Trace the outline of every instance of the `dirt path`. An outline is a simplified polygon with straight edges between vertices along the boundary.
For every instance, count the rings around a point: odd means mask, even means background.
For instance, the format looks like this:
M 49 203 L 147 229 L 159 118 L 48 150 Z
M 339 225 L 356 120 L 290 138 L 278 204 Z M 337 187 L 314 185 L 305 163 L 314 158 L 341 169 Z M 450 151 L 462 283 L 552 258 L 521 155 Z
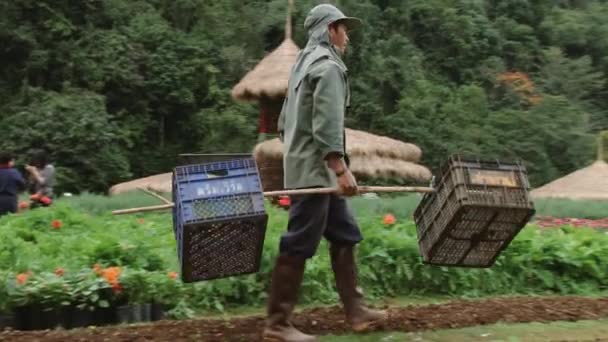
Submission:
M 499 322 L 536 322 L 590 320 L 608 317 L 608 298 L 568 297 L 539 298 L 522 297 L 469 301 L 457 301 L 443 304 L 394 308 L 389 309 L 390 317 L 387 323 L 375 330 L 396 331 L 416 331 L 474 326 Z M 0 341 L 147 341 L 258 341 L 264 320 L 260 315 L 244 318 L 191 320 L 183 321 L 161 321 L 153 324 L 129 326 L 77 329 L 68 331 L 62 330 L 29 332 L 7 331 L 0 333 Z M 295 315 L 294 324 L 307 332 L 321 335 L 347 333 L 348 329 L 344 322 L 341 310 L 335 306 L 331 308 L 313 309 Z

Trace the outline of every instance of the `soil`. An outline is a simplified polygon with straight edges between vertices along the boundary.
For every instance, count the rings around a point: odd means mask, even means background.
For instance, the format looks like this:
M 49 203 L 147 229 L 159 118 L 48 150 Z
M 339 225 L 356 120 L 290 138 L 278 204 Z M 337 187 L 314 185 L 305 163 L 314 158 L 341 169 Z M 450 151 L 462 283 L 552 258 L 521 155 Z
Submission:
M 491 324 L 499 322 L 511 323 L 589 320 L 599 319 L 608 317 L 608 298 L 570 297 L 563 296 L 549 298 L 521 297 L 484 300 L 458 301 L 434 305 L 399 307 L 388 307 L 389 319 L 384 325 L 373 329 L 377 331 L 416 331 L 464 327 Z M 92 327 L 80 329 L 25 332 L 19 331 L 5 331 L 0 334 L 0 341 L 49 341 L 172 341 L 258 341 L 264 324 L 264 317 L 259 316 L 224 319 L 201 319 L 178 321 L 160 321 L 152 324 L 106 327 Z M 306 332 L 320 335 L 350 333 L 341 310 L 337 307 L 314 309 L 296 313 L 294 317 L 294 325 Z
M 576 227 L 587 227 L 601 229 L 608 229 L 608 218 L 594 220 L 590 219 L 566 218 L 556 218 L 548 216 L 542 217 L 537 217 L 535 223 L 539 226 L 544 228 L 548 228 L 559 227 L 568 225 Z

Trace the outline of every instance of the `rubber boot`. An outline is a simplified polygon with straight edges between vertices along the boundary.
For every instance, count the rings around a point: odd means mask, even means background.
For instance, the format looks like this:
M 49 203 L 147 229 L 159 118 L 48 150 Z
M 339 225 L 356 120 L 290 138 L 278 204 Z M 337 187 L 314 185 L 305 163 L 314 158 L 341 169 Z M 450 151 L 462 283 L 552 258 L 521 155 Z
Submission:
M 354 254 L 354 246 L 340 245 L 331 244 L 330 248 L 330 252 L 332 267 L 335 275 L 336 285 L 340 298 L 343 304 L 347 322 L 355 332 L 362 332 L 378 325 L 387 319 L 387 315 L 386 311 L 379 311 L 368 308 L 364 303 L 363 293 L 357 284 L 357 269 Z
M 264 341 L 306 342 L 318 341 L 315 336 L 305 334 L 297 329 L 291 324 L 290 319 L 298 298 L 298 293 L 302 281 L 305 265 L 305 260 L 304 258 L 283 254 L 277 258 L 271 281 L 271 290 L 267 310 L 268 316 L 263 334 Z

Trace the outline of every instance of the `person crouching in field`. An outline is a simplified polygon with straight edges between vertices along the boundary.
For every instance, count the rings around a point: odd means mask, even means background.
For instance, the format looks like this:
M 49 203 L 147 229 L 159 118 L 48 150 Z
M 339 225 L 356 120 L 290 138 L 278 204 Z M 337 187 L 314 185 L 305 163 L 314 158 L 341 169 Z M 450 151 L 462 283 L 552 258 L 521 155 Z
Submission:
M 33 208 L 42 206 L 46 207 L 51 205 L 53 200 L 53 188 L 55 172 L 54 166 L 48 162 L 48 158 L 45 152 L 36 152 L 33 156 L 30 162 L 31 165 L 26 165 L 25 168 L 29 174 L 29 191 L 31 195 L 30 200 L 30 207 Z
M 0 216 L 10 213 L 16 213 L 17 211 L 18 193 L 25 190 L 25 182 L 22 176 L 18 170 L 14 168 L 14 157 L 11 153 L 5 152 L 0 152 Z

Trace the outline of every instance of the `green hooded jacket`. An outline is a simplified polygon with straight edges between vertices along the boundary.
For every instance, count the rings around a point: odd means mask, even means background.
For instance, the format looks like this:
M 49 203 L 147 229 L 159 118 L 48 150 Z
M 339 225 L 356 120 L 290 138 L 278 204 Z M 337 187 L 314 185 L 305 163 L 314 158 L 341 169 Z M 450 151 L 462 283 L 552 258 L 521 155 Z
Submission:
M 347 69 L 338 52 L 330 42 L 328 28 L 331 23 L 341 20 L 353 29 L 359 23 L 359 19 L 347 17 L 333 5 L 323 4 L 312 9 L 306 19 L 304 25 L 309 37 L 307 45 L 299 54 L 290 76 L 287 94 L 279 119 L 278 127 L 283 143 L 284 187 L 288 189 L 311 187 L 335 187 L 337 184 L 335 175 L 328 167 L 325 159 L 331 152 L 345 156 L 344 135 L 344 116 L 350 100 L 350 93 L 347 75 Z

